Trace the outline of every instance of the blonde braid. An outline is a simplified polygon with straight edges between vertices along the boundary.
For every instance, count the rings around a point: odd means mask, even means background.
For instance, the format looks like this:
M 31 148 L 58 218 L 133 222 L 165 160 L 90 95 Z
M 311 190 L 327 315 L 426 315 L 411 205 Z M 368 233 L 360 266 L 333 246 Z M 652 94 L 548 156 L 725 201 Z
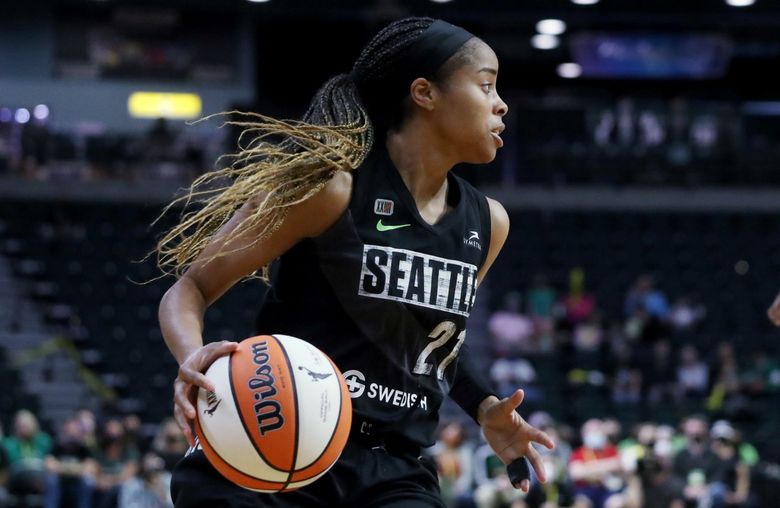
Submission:
M 373 145 L 373 131 L 368 117 L 360 107 L 359 113 L 353 121 L 345 124 L 325 126 L 290 120 L 279 120 L 253 113 L 230 112 L 222 114 L 240 115 L 241 119 L 225 121 L 223 125 L 234 125 L 244 129 L 239 138 L 239 152 L 220 157 L 219 161 L 229 160 L 229 166 L 206 173 L 195 180 L 185 195 L 175 200 L 166 207 L 155 223 L 172 207 L 182 203 L 187 207 L 194 201 L 202 205 L 199 209 L 185 213 L 180 223 L 164 235 L 157 244 L 158 265 L 163 272 L 180 277 L 214 238 L 215 233 L 224 226 L 243 204 L 258 197 L 261 192 L 267 193 L 262 202 L 220 242 L 224 245 L 248 231 L 257 229 L 258 233 L 249 245 L 241 248 L 251 247 L 278 229 L 285 217 L 289 207 L 307 199 L 319 192 L 337 170 L 353 171 L 360 166 Z M 204 262 L 237 251 L 221 249 Z M 268 266 L 261 270 L 260 277 L 267 282 Z M 274 143 L 270 139 L 281 137 L 283 141 Z
M 429 18 L 407 18 L 392 23 L 379 32 L 365 47 L 356 61 L 351 75 L 342 74 L 329 80 L 318 91 L 301 121 L 279 120 L 253 113 L 221 113 L 239 115 L 239 119 L 227 121 L 223 124 L 244 128 L 238 140 L 238 152 L 220 157 L 218 163 L 228 160 L 229 166 L 203 174 L 193 182 L 186 195 L 170 203 L 153 223 L 157 223 L 172 207 L 184 203 L 184 210 L 180 223 L 159 239 L 156 250 L 158 267 L 165 273 L 180 277 L 215 239 L 216 232 L 225 225 L 242 205 L 256 199 L 263 191 L 267 195 L 257 207 L 219 242 L 223 246 L 250 230 L 258 232 L 247 248 L 266 238 L 280 227 L 290 207 L 311 197 L 321 190 L 337 170 L 354 171 L 362 164 L 374 143 L 375 129 L 358 91 L 354 75 L 381 81 L 387 69 L 400 64 L 402 52 L 434 21 Z M 389 104 L 372 114 L 382 137 L 388 128 L 397 127 L 403 111 L 402 103 Z M 204 262 L 236 252 L 221 249 Z M 268 266 L 260 270 L 260 278 L 268 282 Z M 186 211 L 194 202 L 200 206 L 195 211 Z

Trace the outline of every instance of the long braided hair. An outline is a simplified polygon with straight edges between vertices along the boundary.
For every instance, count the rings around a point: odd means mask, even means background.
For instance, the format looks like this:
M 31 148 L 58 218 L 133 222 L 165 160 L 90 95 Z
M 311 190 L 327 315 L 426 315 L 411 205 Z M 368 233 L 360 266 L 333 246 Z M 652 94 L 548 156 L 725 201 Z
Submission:
M 155 223 L 172 207 L 184 203 L 181 221 L 159 240 L 156 249 L 158 265 L 163 272 L 180 277 L 239 208 L 262 192 L 266 193 L 263 201 L 220 242 L 223 246 L 250 230 L 258 230 L 249 248 L 278 229 L 291 206 L 310 198 L 324 187 L 337 170 L 354 171 L 362 164 L 376 140 L 383 140 L 388 130 L 398 127 L 403 119 L 402 103 L 388 104 L 370 93 L 372 83 L 379 83 L 395 66 L 402 65 L 402 53 L 434 20 L 430 18 L 407 18 L 389 24 L 370 40 L 357 59 L 350 74 L 340 74 L 330 79 L 318 90 L 301 120 L 279 120 L 255 113 L 229 112 L 239 118 L 225 121 L 223 125 L 234 125 L 243 129 L 238 141 L 238 152 L 221 156 L 218 162 L 229 161 L 225 167 L 205 173 L 194 181 L 186 194 L 168 205 Z M 268 266 L 264 266 L 256 275 L 268 282 Z M 223 248 L 204 261 L 231 253 Z M 195 210 L 186 211 L 193 202 L 198 205 Z M 362 96 L 358 91 L 357 81 L 361 82 Z

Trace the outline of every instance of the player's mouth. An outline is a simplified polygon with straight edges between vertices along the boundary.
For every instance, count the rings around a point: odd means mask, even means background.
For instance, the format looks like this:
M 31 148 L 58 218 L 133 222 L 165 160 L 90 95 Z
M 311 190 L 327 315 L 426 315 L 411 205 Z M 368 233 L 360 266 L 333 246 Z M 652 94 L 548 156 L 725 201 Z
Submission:
M 502 139 L 500 135 L 504 130 L 506 125 L 502 124 L 501 125 L 491 130 L 491 135 L 496 143 L 498 148 L 502 148 L 504 144 Z

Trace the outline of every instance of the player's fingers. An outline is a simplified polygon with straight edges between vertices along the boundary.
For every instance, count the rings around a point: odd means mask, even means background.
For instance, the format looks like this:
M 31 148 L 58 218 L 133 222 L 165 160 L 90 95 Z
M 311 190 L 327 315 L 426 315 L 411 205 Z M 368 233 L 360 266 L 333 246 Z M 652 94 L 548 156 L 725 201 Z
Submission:
M 526 457 L 530 463 L 535 472 L 537 477 L 541 483 L 545 483 L 547 479 L 546 478 L 546 474 L 543 462 L 541 457 L 539 453 L 532 447 L 534 446 L 529 445 L 528 450 Z
M 194 419 L 196 415 L 195 409 L 189 397 L 190 389 L 191 385 L 178 379 L 174 383 L 174 402 L 175 406 L 181 409 L 185 417 L 189 419 Z
M 526 479 L 521 482 L 520 487 L 521 491 L 527 494 L 530 489 L 530 480 Z
M 199 365 L 200 369 L 204 370 L 214 362 L 219 357 L 232 353 L 237 349 L 239 345 L 237 342 L 225 341 L 219 341 L 221 342 L 208 343 L 202 350 L 203 355 L 201 358 L 201 365 Z
M 518 389 L 510 396 L 502 400 L 503 408 L 506 413 L 511 414 L 522 402 L 524 398 L 524 392 L 522 389 Z
M 185 437 L 190 447 L 194 446 L 194 438 L 189 422 L 180 406 L 176 405 L 174 407 L 174 419 L 178 425 Z
M 182 366 L 179 372 L 179 379 L 194 386 L 200 387 L 208 391 L 214 391 L 213 383 L 200 371 Z
M 554 442 L 550 436 L 544 432 L 536 428 L 532 428 L 530 439 L 532 441 L 540 444 L 544 446 L 549 449 L 553 449 L 555 445 Z

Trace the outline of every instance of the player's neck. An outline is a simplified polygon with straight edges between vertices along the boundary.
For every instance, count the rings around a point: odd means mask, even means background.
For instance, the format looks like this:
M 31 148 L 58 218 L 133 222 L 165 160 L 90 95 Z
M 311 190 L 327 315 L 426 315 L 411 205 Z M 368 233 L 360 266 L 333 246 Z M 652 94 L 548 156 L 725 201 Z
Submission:
M 449 154 L 436 148 L 439 144 L 434 141 L 427 131 L 411 121 L 403 127 L 400 131 L 388 133 L 386 145 L 390 159 L 398 170 L 409 191 L 419 206 L 434 200 L 445 199 L 447 187 L 446 182 L 447 173 L 456 163 Z

